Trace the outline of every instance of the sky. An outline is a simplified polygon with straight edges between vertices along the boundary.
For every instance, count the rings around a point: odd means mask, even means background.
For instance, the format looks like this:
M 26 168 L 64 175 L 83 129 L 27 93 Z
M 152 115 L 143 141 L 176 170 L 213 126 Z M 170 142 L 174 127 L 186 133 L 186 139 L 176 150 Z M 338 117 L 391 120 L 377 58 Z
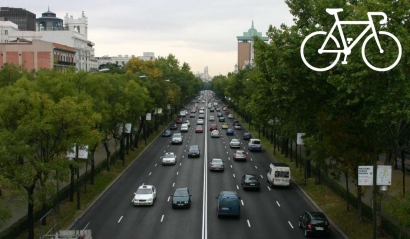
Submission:
M 265 37 L 270 25 L 278 27 L 282 24 L 293 25 L 293 18 L 284 0 L 178 0 L 174 1 L 164 0 L 115 0 L 51 1 L 39 0 L 35 1 L 27 0 L 1 0 L 0 7 L 6 7 L 23 8 L 35 14 L 37 18 L 49 8 L 51 12 L 56 13 L 58 18 L 64 19 L 66 13 L 76 19 L 81 17 L 82 10 L 88 19 L 88 40 L 95 42 L 95 57 L 106 56 L 130 55 L 142 56 L 144 52 L 154 52 L 156 57 L 160 56 L 165 57 L 172 53 L 181 63 L 185 62 L 189 64 L 193 72 L 203 72 L 206 65 L 211 76 L 232 72 L 237 61 L 237 36 L 241 36 L 250 29 L 253 19 L 255 28 Z

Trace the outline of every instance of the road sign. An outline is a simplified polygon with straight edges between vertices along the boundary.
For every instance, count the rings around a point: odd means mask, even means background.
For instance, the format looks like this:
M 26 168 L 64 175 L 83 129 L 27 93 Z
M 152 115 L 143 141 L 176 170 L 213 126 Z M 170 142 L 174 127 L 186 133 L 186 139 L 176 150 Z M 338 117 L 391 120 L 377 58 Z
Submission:
M 303 138 L 301 137 L 305 136 L 305 133 L 297 133 L 297 145 L 304 145 Z
M 377 181 L 377 185 L 383 186 L 389 186 L 391 185 L 392 177 L 392 169 L 390 165 L 378 165 L 377 170 L 377 178 L 376 183 Z
M 372 186 L 373 184 L 373 166 L 358 166 L 358 185 L 363 186 Z

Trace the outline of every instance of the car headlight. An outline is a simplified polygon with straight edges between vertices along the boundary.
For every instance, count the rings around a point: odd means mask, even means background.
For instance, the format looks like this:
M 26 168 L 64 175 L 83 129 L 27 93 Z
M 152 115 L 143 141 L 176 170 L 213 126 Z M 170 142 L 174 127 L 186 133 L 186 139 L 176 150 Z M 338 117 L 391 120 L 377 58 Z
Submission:
M 185 204 L 188 204 L 190 202 L 186 201 Z
M 152 198 L 148 199 L 146 200 L 148 201 L 152 201 Z

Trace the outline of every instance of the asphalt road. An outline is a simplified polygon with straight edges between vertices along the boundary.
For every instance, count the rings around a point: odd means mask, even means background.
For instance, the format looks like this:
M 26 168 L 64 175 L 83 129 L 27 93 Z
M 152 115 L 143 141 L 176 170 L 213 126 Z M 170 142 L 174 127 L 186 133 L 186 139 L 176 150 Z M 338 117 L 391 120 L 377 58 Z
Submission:
M 221 124 L 217 121 L 216 112 L 209 112 L 205 103 L 200 103 L 199 107 L 205 107 L 206 114 L 204 128 L 204 133 L 195 133 L 195 129 L 198 112 L 195 118 L 188 118 L 191 123 L 189 132 L 183 133 L 184 141 L 182 145 L 171 145 L 170 137 L 159 137 L 129 168 L 115 183 L 81 218 L 78 228 L 84 228 L 88 222 L 94 238 L 150 238 L 200 238 L 204 239 L 225 238 L 278 238 L 285 239 L 304 238 L 302 230 L 298 228 L 298 218 L 305 211 L 317 210 L 312 204 L 292 182 L 290 188 L 269 188 L 266 179 L 266 171 L 271 161 L 268 155 L 262 152 L 249 152 L 247 162 L 234 162 L 232 158 L 235 149 L 229 148 L 229 143 L 232 138 L 240 138 L 243 149 L 247 151 L 246 142 L 241 139 L 244 130 L 236 130 L 234 136 L 226 136 L 225 131 L 220 129 Z M 242 205 L 240 218 L 218 218 L 216 212 L 217 201 L 215 197 L 222 190 L 236 190 L 241 198 Z M 157 197 L 154 206 L 134 207 L 131 201 L 136 190 L 143 183 L 157 187 Z M 170 196 L 177 187 L 188 187 L 192 195 L 192 204 L 190 209 L 172 209 Z M 240 186 L 240 179 L 244 173 L 253 173 L 261 176 L 261 191 L 244 191 Z M 209 161 L 213 158 L 222 158 L 225 162 L 225 172 L 210 172 L 208 167 Z M 160 157 L 167 151 L 175 152 L 177 156 L 177 164 L 173 166 L 162 166 Z M 209 123 L 209 116 L 214 115 L 222 134 L 220 138 L 210 138 Z M 188 146 L 198 144 L 202 152 L 200 158 L 188 158 L 187 154 Z M 329 238 L 343 238 L 337 231 L 333 230 Z M 233 119 L 227 119 L 231 127 Z M 193 104 L 187 107 L 189 112 Z

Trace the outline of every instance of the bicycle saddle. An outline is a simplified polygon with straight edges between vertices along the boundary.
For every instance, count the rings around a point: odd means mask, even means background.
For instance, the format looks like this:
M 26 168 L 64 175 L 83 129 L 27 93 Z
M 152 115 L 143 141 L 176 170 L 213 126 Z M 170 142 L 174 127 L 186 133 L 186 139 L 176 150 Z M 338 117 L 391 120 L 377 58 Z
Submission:
M 328 13 L 332 15 L 333 15 L 339 12 L 341 12 L 344 10 L 341 8 L 327 8 L 326 11 Z

